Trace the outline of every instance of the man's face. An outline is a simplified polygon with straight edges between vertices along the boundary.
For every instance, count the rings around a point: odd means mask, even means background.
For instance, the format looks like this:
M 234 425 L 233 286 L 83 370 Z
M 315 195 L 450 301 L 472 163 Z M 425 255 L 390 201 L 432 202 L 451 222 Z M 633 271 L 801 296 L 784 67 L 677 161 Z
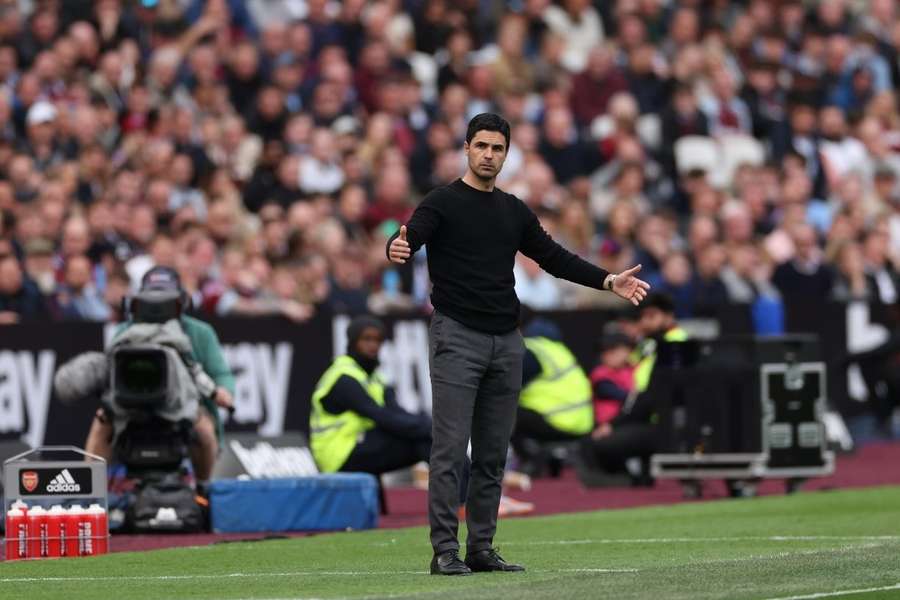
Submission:
M 648 307 L 641 311 L 639 322 L 639 327 L 643 335 L 647 337 L 656 335 L 667 330 L 671 323 L 672 316 L 656 307 Z
M 507 151 L 506 139 L 502 133 L 494 131 L 481 130 L 474 135 L 471 141 L 464 144 L 464 149 L 467 157 L 469 169 L 478 177 L 485 180 L 490 180 L 495 178 L 501 170 L 506 157 Z
M 602 354 L 601 360 L 603 364 L 611 368 L 622 368 L 627 364 L 631 349 L 627 346 L 622 345 L 607 349 Z
M 73 257 L 67 266 L 65 274 L 65 280 L 67 285 L 74 291 L 80 293 L 85 286 L 91 281 L 91 266 L 88 260 L 83 257 Z
M 366 327 L 360 335 L 356 343 L 357 350 L 363 357 L 375 360 L 378 356 L 380 348 L 383 342 L 383 338 L 380 330 L 374 327 Z
M 10 255 L 0 260 L 0 294 L 11 295 L 17 294 L 20 290 L 22 286 L 22 273 L 17 260 Z

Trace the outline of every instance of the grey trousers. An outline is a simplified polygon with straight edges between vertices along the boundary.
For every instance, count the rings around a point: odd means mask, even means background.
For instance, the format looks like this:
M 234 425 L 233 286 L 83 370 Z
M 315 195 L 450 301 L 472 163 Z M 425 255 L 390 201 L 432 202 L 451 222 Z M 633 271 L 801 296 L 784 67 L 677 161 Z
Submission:
M 431 542 L 435 553 L 459 549 L 458 532 L 459 474 L 465 461 L 469 439 L 472 447 L 470 482 L 466 501 L 467 551 L 474 552 L 492 547 L 495 532 L 507 450 L 515 419 L 522 376 L 523 340 L 518 330 L 500 335 L 481 333 L 435 311 L 430 322 L 430 363 L 433 405 L 433 436 L 429 478 L 429 514 Z

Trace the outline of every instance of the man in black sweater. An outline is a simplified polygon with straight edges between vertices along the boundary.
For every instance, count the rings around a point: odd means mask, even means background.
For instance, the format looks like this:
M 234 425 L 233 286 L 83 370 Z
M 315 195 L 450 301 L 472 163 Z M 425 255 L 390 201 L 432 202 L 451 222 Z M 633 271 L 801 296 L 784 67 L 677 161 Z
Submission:
M 534 213 L 519 198 L 495 188 L 495 180 L 503 165 L 510 142 L 510 125 L 496 114 L 479 114 L 469 122 L 464 148 L 468 164 L 465 176 L 426 195 L 407 224 L 387 242 L 388 259 L 401 265 L 424 244 L 428 246 L 427 261 L 433 286 L 432 300 L 435 310 L 430 323 L 430 357 L 433 409 L 433 438 L 429 479 L 429 516 L 434 557 L 431 563 L 432 574 L 467 575 L 475 571 L 523 571 L 523 567 L 505 562 L 492 547 L 505 460 L 522 382 L 523 339 L 517 328 L 520 306 L 514 290 L 513 266 L 516 253 L 520 251 L 553 275 L 596 289 L 608 289 L 637 305 L 645 296 L 649 285 L 635 277 L 641 265 L 613 275 L 566 251 L 545 232 Z M 471 438 L 472 462 L 466 509 L 468 533 L 466 561 L 458 558 L 458 476 Z

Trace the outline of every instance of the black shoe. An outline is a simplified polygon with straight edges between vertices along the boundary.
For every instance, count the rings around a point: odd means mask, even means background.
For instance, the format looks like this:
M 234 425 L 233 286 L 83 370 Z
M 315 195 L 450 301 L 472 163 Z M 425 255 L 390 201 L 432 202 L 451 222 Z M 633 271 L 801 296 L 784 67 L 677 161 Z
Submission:
M 430 571 L 432 575 L 471 575 L 472 571 L 459 557 L 457 550 L 448 550 L 433 557 L 430 567 Z
M 520 572 L 525 571 L 524 566 L 508 563 L 499 555 L 495 549 L 491 548 L 489 549 L 468 553 L 464 562 L 472 572 L 490 572 L 494 571 L 511 572 Z

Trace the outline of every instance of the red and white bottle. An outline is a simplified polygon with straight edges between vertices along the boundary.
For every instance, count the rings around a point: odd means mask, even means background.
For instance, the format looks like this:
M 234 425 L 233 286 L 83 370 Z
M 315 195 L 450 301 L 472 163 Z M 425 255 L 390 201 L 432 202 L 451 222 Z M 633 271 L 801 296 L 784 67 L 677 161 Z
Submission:
M 47 511 L 48 535 L 48 556 L 52 558 L 67 556 L 66 539 L 66 523 L 67 511 L 60 505 L 54 505 Z
M 12 508 L 6 512 L 6 552 L 5 556 L 6 560 L 19 560 L 28 558 L 28 524 L 26 511 L 18 507 L 14 504 Z
M 29 547 L 28 552 L 28 558 L 44 558 L 48 556 L 49 533 L 48 530 L 48 516 L 45 508 L 37 506 L 30 509 L 27 514 Z
M 83 518 L 85 509 L 81 506 L 76 504 L 67 509 L 64 521 L 65 523 L 65 531 L 66 543 L 65 556 L 70 557 L 75 557 L 80 555 L 80 540 L 79 535 L 81 518 Z
M 99 504 L 94 503 L 89 506 L 86 512 L 87 517 L 87 521 L 91 523 L 92 533 L 92 538 L 94 542 L 94 555 L 106 554 L 108 551 L 108 524 L 107 511 Z
M 92 556 L 96 554 L 95 529 L 93 521 L 87 510 L 79 507 L 78 520 L 78 556 Z

